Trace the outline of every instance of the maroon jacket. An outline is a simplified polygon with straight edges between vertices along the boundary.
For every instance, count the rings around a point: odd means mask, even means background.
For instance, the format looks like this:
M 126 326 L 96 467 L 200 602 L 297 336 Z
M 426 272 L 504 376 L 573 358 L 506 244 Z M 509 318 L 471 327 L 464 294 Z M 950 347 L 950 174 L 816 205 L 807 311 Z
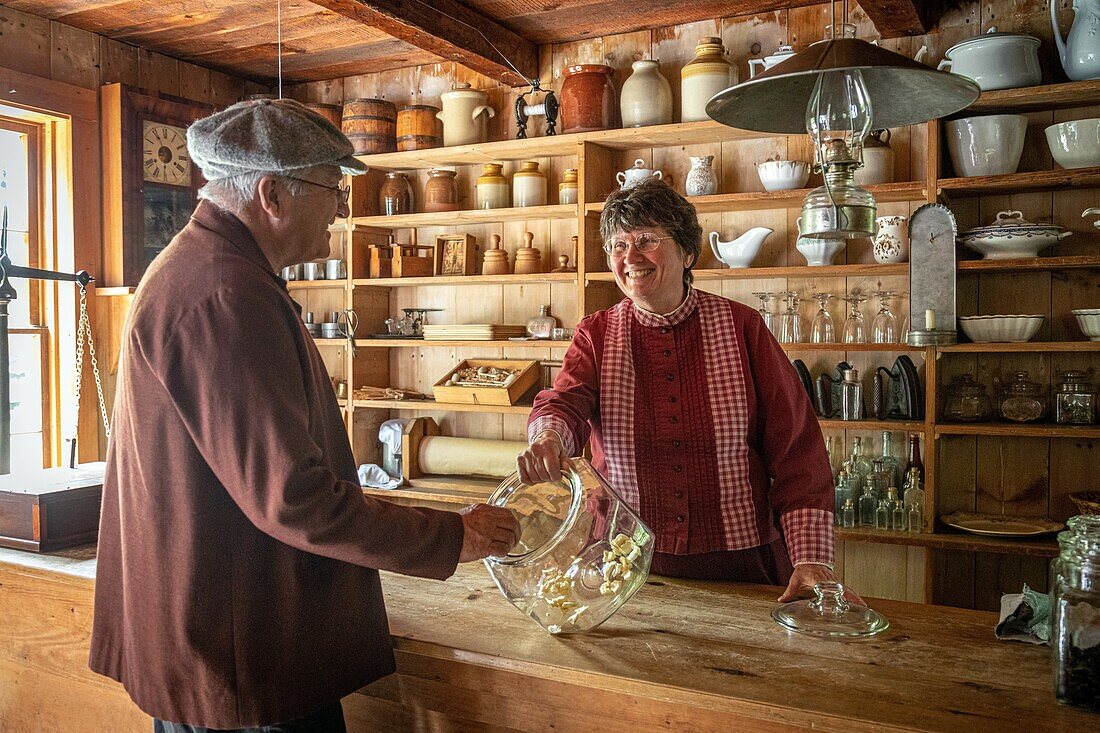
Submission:
M 454 573 L 463 535 L 460 517 L 453 513 L 403 507 L 364 497 L 328 373 L 284 286 L 242 222 L 203 201 L 186 227 L 151 266 L 138 289 L 125 327 L 103 499 L 90 667 L 123 683 L 140 709 L 164 720 L 213 728 L 249 727 L 282 722 L 308 714 L 395 670 L 378 569 L 441 579 Z

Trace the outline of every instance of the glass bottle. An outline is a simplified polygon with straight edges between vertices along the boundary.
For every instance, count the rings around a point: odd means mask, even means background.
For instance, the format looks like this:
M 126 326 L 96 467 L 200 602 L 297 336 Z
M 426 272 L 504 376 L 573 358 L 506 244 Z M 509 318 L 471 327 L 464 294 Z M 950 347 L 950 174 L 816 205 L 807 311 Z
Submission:
M 842 522 L 842 514 L 845 503 L 849 501 L 849 487 L 848 482 L 849 478 L 847 473 L 843 468 L 837 475 L 834 492 L 834 523 L 839 526 Z
M 885 470 L 881 459 L 876 458 L 872 460 L 873 469 L 871 473 L 867 478 L 871 481 L 874 487 L 876 499 L 882 498 L 886 496 L 888 487 L 893 483 Z
M 909 437 L 909 458 L 905 468 L 905 475 L 908 476 L 911 469 L 915 467 L 918 468 L 920 481 L 924 482 L 925 471 L 923 462 L 921 458 L 919 435 L 912 433 Z
M 889 476 L 889 486 L 897 486 L 903 477 L 900 475 L 901 467 L 900 461 L 894 454 L 894 448 L 892 440 L 892 433 L 889 431 L 882 431 L 882 450 L 880 459 Z
M 1057 540 L 1059 547 L 1059 554 L 1051 560 L 1048 572 L 1048 587 L 1053 609 L 1064 586 L 1067 581 L 1067 577 L 1075 552 L 1077 536 L 1072 530 L 1065 530 L 1057 534 Z M 1053 627 L 1053 614 L 1051 620 Z
M 1056 698 L 1064 704 L 1100 712 L 1100 539 L 1092 537 L 1078 539 L 1076 550 L 1079 573 L 1061 592 L 1054 607 L 1055 621 L 1051 643 L 1053 655 L 1054 685 Z
M 558 320 L 549 314 L 549 305 L 541 305 L 539 314 L 529 319 L 526 325 L 526 332 L 529 337 L 539 339 L 549 339 L 554 328 L 558 326 Z
M 924 532 L 925 498 L 925 493 L 922 487 L 919 470 L 914 467 L 909 472 L 906 483 L 903 489 L 903 498 L 906 514 L 905 528 L 912 532 Z
M 1003 388 L 1003 394 L 999 408 L 1000 414 L 1003 419 L 1014 422 L 1034 422 L 1040 420 L 1045 414 L 1046 402 L 1041 385 L 1029 379 L 1027 371 L 1020 370 L 1014 373 L 1013 377 Z
M 855 369 L 844 370 L 841 386 L 841 419 L 849 421 L 861 420 L 864 416 L 863 386 L 859 379 L 859 372 Z
M 891 486 L 887 489 L 888 499 L 891 505 L 891 516 L 890 529 L 897 531 L 903 531 L 907 528 L 906 514 L 904 505 L 898 494 L 898 488 Z
M 864 481 L 863 492 L 859 499 L 858 507 L 859 511 L 859 523 L 863 526 L 874 526 L 876 509 L 878 503 L 871 480 L 869 478 Z
M 842 524 L 846 528 L 853 528 L 856 526 L 855 519 L 855 510 L 851 499 L 847 499 L 844 506 Z
M 874 528 L 881 530 L 890 530 L 890 521 L 892 512 L 887 499 L 881 499 L 875 512 L 875 521 Z
M 1086 372 L 1076 371 L 1065 371 L 1060 374 L 1061 381 L 1058 385 L 1054 398 L 1054 421 L 1059 424 L 1078 424 L 1089 425 L 1095 423 L 1096 415 L 1097 389 Z
M 833 436 L 825 436 L 825 445 L 831 471 L 832 471 L 835 477 L 837 473 L 835 469 L 835 457 L 833 447 Z
M 857 491 L 862 486 L 864 478 L 872 472 L 873 468 L 870 458 L 863 454 L 862 437 L 854 437 L 852 453 L 849 459 L 850 463 L 849 473 L 858 475 Z

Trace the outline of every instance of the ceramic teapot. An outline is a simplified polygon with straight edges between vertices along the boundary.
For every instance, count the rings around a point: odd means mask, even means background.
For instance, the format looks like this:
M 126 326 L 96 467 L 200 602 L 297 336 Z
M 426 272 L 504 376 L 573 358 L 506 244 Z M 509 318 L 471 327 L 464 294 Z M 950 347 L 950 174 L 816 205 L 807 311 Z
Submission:
M 661 180 L 663 175 L 661 170 L 655 170 L 647 168 L 644 159 L 636 159 L 632 168 L 616 173 L 616 179 L 622 189 L 632 188 L 647 179 L 651 177 Z
M 1100 0 L 1073 0 L 1072 7 L 1076 14 L 1067 39 L 1063 39 L 1057 16 L 1059 2 L 1050 2 L 1050 10 L 1053 33 L 1062 67 L 1071 81 L 1078 81 L 1100 79 Z
M 471 88 L 470 83 L 459 83 L 453 89 L 442 94 L 442 110 L 435 115 L 443 122 L 443 138 L 445 146 L 472 144 L 486 141 L 488 132 L 488 119 L 495 116 L 495 111 L 486 104 L 487 96 L 486 92 Z
M 782 44 L 774 54 L 760 59 L 748 59 L 750 74 L 750 78 L 754 78 L 757 71 L 765 71 L 787 59 L 795 54 L 792 47 L 787 44 Z
M 714 231 L 710 232 L 710 245 L 715 257 L 732 269 L 745 268 L 749 267 L 752 261 L 759 252 L 765 240 L 774 230 L 764 227 L 754 227 L 744 233 L 736 239 L 728 242 L 720 241 L 718 232 Z

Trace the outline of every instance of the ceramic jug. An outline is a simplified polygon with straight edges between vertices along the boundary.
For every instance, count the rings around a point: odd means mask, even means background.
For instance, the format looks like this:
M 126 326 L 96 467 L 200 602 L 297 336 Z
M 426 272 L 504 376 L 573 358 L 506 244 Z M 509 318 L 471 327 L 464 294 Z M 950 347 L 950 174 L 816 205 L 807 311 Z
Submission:
M 693 196 L 711 195 L 717 191 L 718 182 L 712 167 L 713 155 L 697 157 L 690 156 L 691 168 L 687 175 L 685 185 L 686 195 Z
M 705 107 L 711 97 L 736 83 L 736 73 L 725 58 L 726 51 L 719 37 L 706 37 L 700 40 L 695 50 L 695 58 L 681 69 L 681 121 L 685 122 L 709 119 Z
M 749 267 L 752 261 L 759 252 L 765 240 L 774 230 L 764 227 L 754 227 L 744 233 L 736 239 L 728 242 L 722 242 L 719 237 L 719 233 L 715 231 L 710 232 L 710 243 L 712 251 L 715 257 L 732 269 Z
M 870 133 L 864 142 L 863 153 L 863 165 L 855 171 L 854 179 L 857 185 L 863 186 L 893 182 L 894 153 L 889 145 L 890 135 L 890 130 L 875 130 Z
M 670 84 L 660 72 L 658 60 L 639 60 L 632 64 L 633 72 L 623 85 L 620 100 L 621 119 L 623 127 L 637 127 L 653 125 L 668 124 L 672 122 L 672 94 Z
M 609 66 L 598 64 L 578 64 L 564 68 L 559 100 L 561 107 L 561 133 L 587 132 L 620 127 L 619 108 L 615 86 L 612 80 L 613 69 Z
M 878 231 L 873 240 L 873 255 L 876 262 L 883 264 L 900 263 L 908 261 L 909 245 L 909 239 L 907 223 L 907 216 L 897 216 L 877 217 Z
M 1100 0 L 1073 0 L 1072 7 L 1076 14 L 1067 39 L 1063 39 L 1057 16 L 1059 3 L 1050 1 L 1050 11 L 1054 38 L 1063 69 L 1070 80 L 1077 81 L 1100 79 Z
M 520 169 L 513 176 L 513 198 L 512 203 L 514 207 L 542 206 L 547 204 L 547 180 L 545 174 L 539 170 L 539 165 L 537 161 L 525 161 L 520 164 Z
M 436 115 L 443 122 L 443 142 L 445 146 L 472 144 L 486 141 L 488 134 L 488 119 L 495 116 L 495 111 L 487 105 L 487 95 L 484 91 L 472 89 L 470 83 L 458 83 L 451 91 L 445 92 L 441 95 L 443 109 Z
M 646 162 L 642 159 L 636 159 L 632 168 L 616 173 L 616 179 L 623 189 L 630 188 L 640 183 L 650 177 L 654 177 L 661 181 L 663 175 L 661 170 L 653 170 L 646 167 Z

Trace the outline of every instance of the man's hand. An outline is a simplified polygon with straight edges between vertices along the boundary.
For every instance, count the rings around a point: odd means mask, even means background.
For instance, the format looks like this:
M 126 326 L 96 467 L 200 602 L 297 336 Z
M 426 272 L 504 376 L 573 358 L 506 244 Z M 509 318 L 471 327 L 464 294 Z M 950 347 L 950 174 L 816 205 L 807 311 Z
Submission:
M 781 603 L 796 600 L 801 589 L 805 587 L 812 589 L 815 584 L 821 582 L 840 582 L 829 566 L 818 564 L 802 564 L 795 567 L 788 585 L 784 593 L 777 599 Z M 866 604 L 856 592 L 845 586 L 845 598 L 850 602 L 865 606 Z
M 490 556 L 505 556 L 518 540 L 520 532 L 519 524 L 512 512 L 506 509 L 485 504 L 476 504 L 468 506 L 459 512 L 462 520 L 464 532 L 459 562 L 470 562 Z
M 561 475 L 562 465 L 569 457 L 558 434 L 550 429 L 539 434 L 524 452 L 517 457 L 517 466 L 521 481 L 526 484 L 533 484 L 558 480 Z

